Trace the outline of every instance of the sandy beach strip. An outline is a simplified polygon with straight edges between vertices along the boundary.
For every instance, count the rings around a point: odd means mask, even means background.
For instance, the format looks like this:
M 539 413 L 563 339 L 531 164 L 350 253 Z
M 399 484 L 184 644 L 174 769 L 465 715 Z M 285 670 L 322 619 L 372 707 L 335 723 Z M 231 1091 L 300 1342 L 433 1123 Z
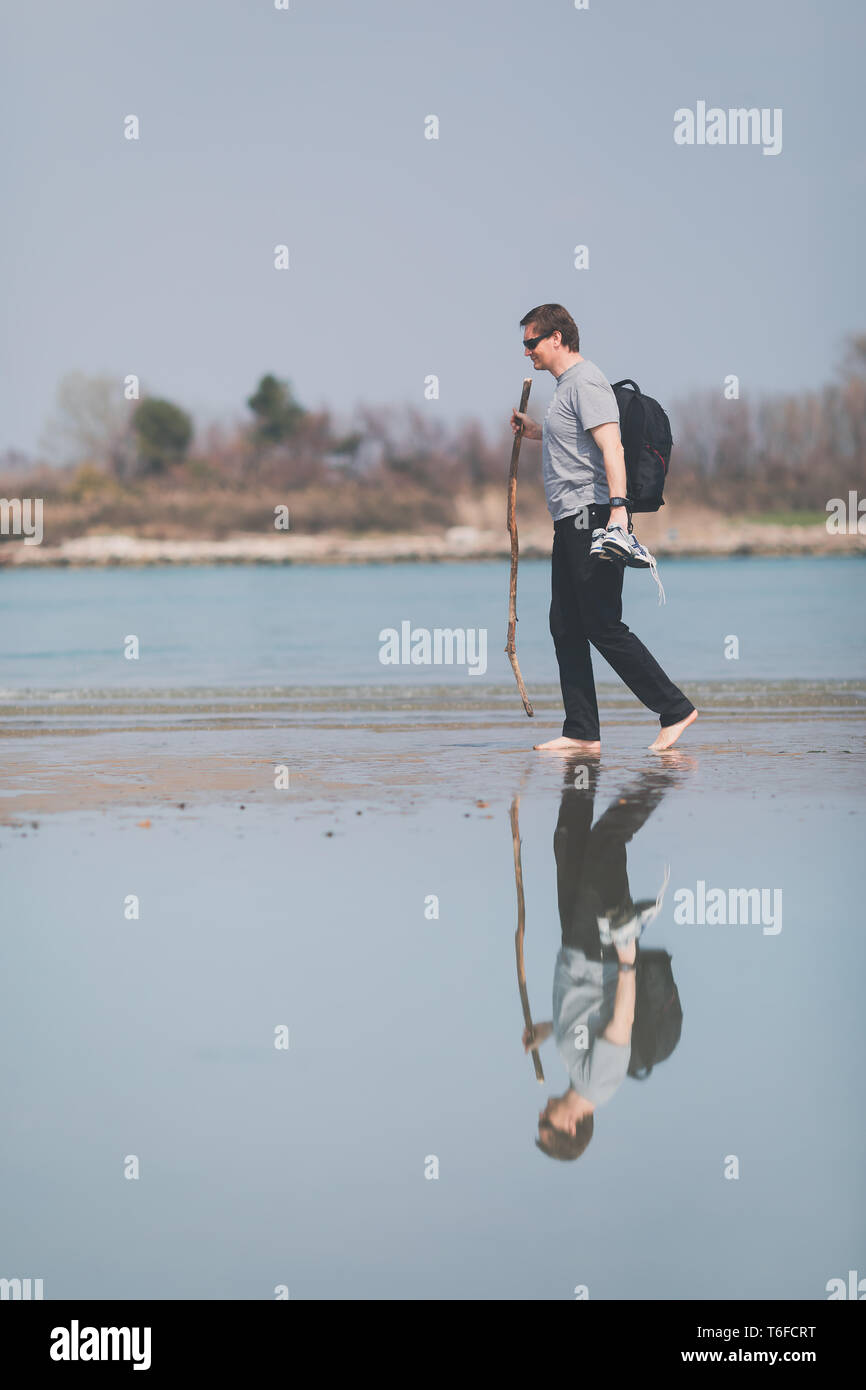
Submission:
M 459 525 L 439 533 L 348 536 L 331 534 L 239 535 L 222 539 L 154 539 L 125 534 L 96 534 L 64 540 L 58 545 L 31 545 L 22 540 L 7 540 L 0 544 L 0 567 L 73 567 L 238 564 L 339 564 L 503 560 L 511 553 L 508 535 L 503 532 Z M 636 531 L 659 558 L 747 555 L 866 555 L 866 534 L 829 534 L 824 524 L 788 526 L 731 521 L 712 515 L 701 519 L 700 525 L 676 526 L 659 514 L 636 518 Z M 546 559 L 550 557 L 552 533 L 548 524 L 520 526 L 520 555 L 525 559 Z
M 215 806 L 280 815 L 286 807 L 358 811 L 375 804 L 401 811 L 432 796 L 465 802 L 469 809 L 495 795 L 512 796 L 520 779 L 562 778 L 562 758 L 532 753 L 532 743 L 559 726 L 558 690 L 551 687 L 535 693 L 537 716 L 528 721 L 511 689 L 504 687 L 473 711 L 448 691 L 272 691 L 269 707 L 251 720 L 247 697 L 187 703 L 173 695 L 94 701 L 76 698 L 4 706 L 0 824 L 27 832 L 29 822 L 57 812 L 125 813 L 143 820 Z M 692 691 L 702 715 L 669 759 L 687 758 L 704 768 L 709 793 L 724 787 L 746 793 L 758 767 L 779 789 L 860 786 L 866 741 L 866 690 L 862 681 L 812 682 L 707 682 Z M 645 749 L 656 727 L 628 692 L 602 689 L 604 766 L 638 770 L 654 759 Z

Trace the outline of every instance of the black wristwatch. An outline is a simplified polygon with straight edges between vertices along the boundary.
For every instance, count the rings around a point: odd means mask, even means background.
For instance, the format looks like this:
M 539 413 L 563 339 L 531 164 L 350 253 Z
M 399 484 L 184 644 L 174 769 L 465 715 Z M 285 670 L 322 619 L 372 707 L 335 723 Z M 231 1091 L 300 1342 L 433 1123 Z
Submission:
M 630 972 L 636 972 L 636 963 L 624 962 L 620 961 L 618 964 L 619 971 Z
M 624 507 L 628 508 L 629 504 L 628 499 L 624 497 L 609 497 L 609 504 L 611 508 L 620 507 Z

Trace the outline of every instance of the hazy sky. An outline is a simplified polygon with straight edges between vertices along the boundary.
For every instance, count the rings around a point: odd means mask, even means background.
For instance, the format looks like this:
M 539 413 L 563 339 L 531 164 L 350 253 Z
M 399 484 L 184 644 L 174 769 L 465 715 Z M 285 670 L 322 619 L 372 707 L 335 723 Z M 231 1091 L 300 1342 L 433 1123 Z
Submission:
M 452 424 L 472 415 L 489 425 L 507 418 L 525 374 L 517 321 L 539 301 L 560 300 L 578 319 L 582 350 L 612 379 L 629 376 L 666 404 L 696 387 L 720 390 L 726 373 L 739 375 L 742 395 L 812 386 L 831 377 L 845 334 L 866 329 L 859 256 L 866 177 L 862 107 L 864 8 L 858 0 L 716 0 L 589 0 L 588 10 L 560 0 L 292 0 L 288 12 L 260 0 L 5 0 L 0 74 L 5 203 L 0 245 L 7 311 L 0 369 L 0 448 L 35 449 L 64 372 L 138 374 L 146 391 L 178 400 L 202 423 L 244 415 L 244 402 L 265 370 L 290 379 L 302 403 L 346 414 L 358 403 L 416 403 Z M 701 103 L 782 111 L 782 152 L 766 156 L 760 145 L 677 145 L 673 112 Z M 536 375 L 530 409 L 546 403 L 555 383 Z M 424 402 L 424 378 L 437 374 L 440 400 Z M 274 246 L 289 247 L 289 270 L 274 269 Z M 574 247 L 589 247 L 589 269 L 574 269 Z M 124 139 L 124 118 L 140 120 L 139 140 Z M 439 140 L 424 138 L 429 115 L 439 117 Z

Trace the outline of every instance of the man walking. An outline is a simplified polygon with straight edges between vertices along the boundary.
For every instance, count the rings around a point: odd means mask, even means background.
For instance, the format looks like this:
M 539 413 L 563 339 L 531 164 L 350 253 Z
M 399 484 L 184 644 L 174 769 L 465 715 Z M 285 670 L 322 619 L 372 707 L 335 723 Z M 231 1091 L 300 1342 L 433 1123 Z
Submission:
M 556 1159 L 578 1158 L 593 1136 L 595 1108 L 609 1101 L 628 1073 L 637 997 L 636 980 L 638 941 L 646 924 L 657 916 L 661 901 L 632 900 L 627 869 L 627 846 L 658 806 L 674 780 L 668 771 L 656 768 L 644 773 L 636 785 L 619 792 L 596 824 L 592 826 L 599 771 L 597 758 L 587 762 L 587 786 L 574 787 L 575 761 L 569 758 L 554 840 L 562 946 L 556 959 L 553 990 L 553 1019 L 523 1030 L 524 1051 L 535 1050 L 552 1034 L 569 1076 L 569 1088 L 560 1096 L 551 1096 L 539 1117 L 538 1147 Z
M 532 310 L 522 320 L 524 348 L 536 371 L 549 371 L 558 382 L 542 428 L 515 408 L 510 423 L 515 434 L 522 424 L 526 439 L 542 441 L 543 477 L 548 507 L 554 522 L 550 624 L 558 663 L 565 716 L 561 736 L 534 748 L 586 752 L 600 751 L 600 726 L 589 644 L 593 644 L 642 703 L 659 716 L 660 732 L 649 748 L 657 753 L 671 747 L 698 715 L 693 705 L 668 677 L 651 654 L 622 621 L 623 562 L 610 558 L 593 539 L 593 531 L 603 528 L 628 541 L 627 481 L 616 396 L 598 367 L 579 353 L 579 329 L 564 306 L 546 303 Z

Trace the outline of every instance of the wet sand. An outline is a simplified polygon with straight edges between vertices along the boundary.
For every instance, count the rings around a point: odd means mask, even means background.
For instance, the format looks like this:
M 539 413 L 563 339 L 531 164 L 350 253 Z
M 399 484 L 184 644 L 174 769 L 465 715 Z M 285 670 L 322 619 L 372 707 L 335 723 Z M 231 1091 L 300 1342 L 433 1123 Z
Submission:
M 20 702 L 3 739 L 4 1047 L 8 1057 L 4 1179 L 15 1196 L 3 1233 L 8 1268 L 44 1277 L 46 1298 L 271 1298 L 277 1284 L 297 1299 L 572 1299 L 579 1284 L 594 1298 L 826 1298 L 826 1281 L 857 1266 L 863 1209 L 860 1080 L 864 938 L 857 905 L 862 895 L 864 699 L 858 683 L 706 686 L 694 691 L 703 715 L 669 756 L 647 753 L 654 723 L 625 699 L 605 694 L 597 817 L 648 782 L 665 788 L 662 803 L 628 846 L 627 874 L 634 899 L 654 899 L 670 865 L 670 888 L 647 941 L 670 952 L 685 1019 L 679 1044 L 645 1082 L 628 1078 L 597 1114 L 592 1144 L 575 1164 L 553 1163 L 535 1148 L 538 1109 L 568 1085 L 562 1059 L 548 1041 L 541 1087 L 521 1044 L 523 1020 L 515 970 L 516 899 L 510 807 L 518 799 L 526 914 L 526 982 L 534 1020 L 548 1020 L 561 923 L 554 833 L 577 762 L 531 751 L 532 740 L 559 727 L 556 692 L 534 691 L 540 716 L 528 721 L 513 690 L 502 687 L 500 704 L 416 691 L 222 693 Z M 677 895 L 703 886 L 779 896 L 771 935 L 758 920 L 720 925 L 677 921 Z M 138 1157 L 140 1181 L 124 1181 L 125 1156 Z M 274 789 L 274 766 L 289 767 L 290 788 Z M 740 1165 L 738 1182 L 724 1179 L 732 1155 Z M 288 1049 L 274 1048 L 277 1028 L 287 1029 Z
M 16 824 L 28 817 L 80 810 L 108 813 L 130 810 L 151 816 L 215 805 L 238 809 L 340 808 L 356 800 L 404 810 L 420 794 L 460 801 L 508 795 L 516 774 L 540 782 L 556 780 L 563 758 L 531 751 L 533 742 L 560 732 L 559 691 L 550 687 L 533 692 L 535 718 L 524 716 L 515 690 L 504 685 L 473 694 L 453 689 L 329 689 L 173 692 L 15 699 L 5 705 L 0 824 Z M 706 683 L 689 686 L 701 718 L 684 734 L 673 752 L 698 758 L 707 787 L 748 791 L 748 779 L 761 773 L 786 788 L 848 786 L 866 746 L 866 685 L 858 682 L 755 682 Z M 647 748 L 658 728 L 623 688 L 600 686 L 604 766 L 639 769 L 655 760 Z

